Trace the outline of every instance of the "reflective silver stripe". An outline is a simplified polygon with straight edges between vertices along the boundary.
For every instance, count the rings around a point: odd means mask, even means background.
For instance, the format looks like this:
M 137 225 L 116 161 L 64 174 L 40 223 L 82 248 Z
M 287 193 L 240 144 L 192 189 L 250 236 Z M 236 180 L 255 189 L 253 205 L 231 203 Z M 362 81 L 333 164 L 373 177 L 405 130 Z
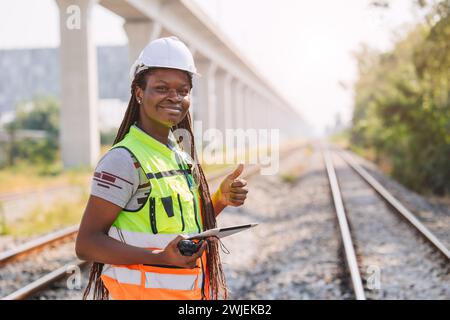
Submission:
M 137 232 L 122 230 L 120 230 L 120 234 L 116 227 L 111 227 L 108 233 L 109 236 L 115 239 L 130 245 L 146 248 L 158 248 L 162 249 L 166 247 L 168 243 L 174 239 L 178 234 L 157 234 Z
M 169 274 L 165 274 L 146 272 L 145 275 L 145 288 L 162 289 L 185 290 L 195 290 L 195 282 L 198 276 L 198 275 L 187 275 Z
M 137 270 L 132 270 L 127 268 L 121 267 L 113 267 L 110 265 L 105 265 L 104 270 L 103 268 L 102 274 L 107 276 L 118 281 L 119 283 L 126 284 L 136 285 L 140 286 L 141 282 L 141 271 Z
M 162 274 L 162 273 L 145 272 L 145 288 L 160 289 L 187 290 L 194 290 L 197 277 L 198 277 L 198 282 L 197 287 L 201 289 L 202 281 L 202 277 L 201 272 L 197 275 Z M 116 280 L 120 283 L 141 286 L 141 278 L 142 272 L 138 270 L 134 270 L 123 267 L 118 267 L 105 264 L 102 274 Z

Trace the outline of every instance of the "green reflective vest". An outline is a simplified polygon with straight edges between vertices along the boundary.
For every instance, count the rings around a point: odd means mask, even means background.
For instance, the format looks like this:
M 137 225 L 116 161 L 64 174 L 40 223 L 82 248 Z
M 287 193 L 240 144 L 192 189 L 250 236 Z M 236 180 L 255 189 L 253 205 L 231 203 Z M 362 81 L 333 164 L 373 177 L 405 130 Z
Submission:
M 191 174 L 187 155 L 174 143 L 173 150 L 153 138 L 135 126 L 132 126 L 129 132 L 120 143 L 115 144 L 112 148 L 125 148 L 132 153 L 140 164 L 148 179 L 151 189 L 144 204 L 136 211 L 121 210 L 107 234 L 117 240 L 133 246 L 150 249 L 163 249 L 179 234 L 193 234 L 203 231 L 198 190 Z M 197 268 L 187 269 L 171 266 L 147 265 L 115 265 L 105 264 L 102 271 L 102 280 L 113 299 L 201 299 L 208 296 L 206 257 L 206 252 L 197 262 Z
M 198 188 L 195 184 L 190 168 L 189 157 L 175 143 L 172 151 L 168 146 L 161 143 L 137 127 L 133 125 L 123 140 L 116 144 L 111 148 L 125 148 L 134 155 L 148 178 L 151 188 L 148 198 L 139 210 L 133 211 L 122 210 L 112 225 L 123 233 L 170 234 L 190 234 L 199 232 L 203 230 L 200 208 Z

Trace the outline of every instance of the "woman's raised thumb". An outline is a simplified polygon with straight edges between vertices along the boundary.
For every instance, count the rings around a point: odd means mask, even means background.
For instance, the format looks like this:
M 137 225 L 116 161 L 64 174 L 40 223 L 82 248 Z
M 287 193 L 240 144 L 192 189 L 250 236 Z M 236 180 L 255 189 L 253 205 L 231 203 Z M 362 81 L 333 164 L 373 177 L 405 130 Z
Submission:
M 228 178 L 233 179 L 235 179 L 240 176 L 243 171 L 244 167 L 243 163 L 239 164 L 237 168 L 229 175 L 228 174 Z

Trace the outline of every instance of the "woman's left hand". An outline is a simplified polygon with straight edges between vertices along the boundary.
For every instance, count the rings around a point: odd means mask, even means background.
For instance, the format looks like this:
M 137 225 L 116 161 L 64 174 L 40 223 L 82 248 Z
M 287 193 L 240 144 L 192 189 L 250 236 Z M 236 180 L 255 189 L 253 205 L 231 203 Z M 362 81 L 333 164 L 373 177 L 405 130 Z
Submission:
M 247 196 L 248 191 L 247 184 L 246 180 L 239 178 L 244 168 L 244 164 L 239 164 L 239 166 L 221 182 L 220 186 L 217 192 L 217 196 L 222 205 L 227 206 L 232 206 L 237 207 L 243 205 Z

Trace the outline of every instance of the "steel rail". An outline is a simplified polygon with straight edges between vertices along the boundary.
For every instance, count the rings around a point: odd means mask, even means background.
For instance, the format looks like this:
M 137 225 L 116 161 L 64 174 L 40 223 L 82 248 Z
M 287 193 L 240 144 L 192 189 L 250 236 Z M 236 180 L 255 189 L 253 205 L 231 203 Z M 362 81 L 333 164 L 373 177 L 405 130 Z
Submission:
M 350 273 L 353 289 L 357 300 L 366 300 L 360 273 L 354 248 L 347 220 L 342 198 L 333 163 L 328 148 L 321 147 L 322 154 L 325 162 L 328 177 L 333 199 L 333 201 L 337 216 L 342 240 L 344 248 L 346 261 Z
M 75 225 L 50 233 L 46 235 L 25 243 L 17 247 L 0 253 L 0 267 L 14 260 L 15 260 L 21 256 L 25 255 L 54 243 L 75 235 L 78 231 L 78 225 Z
M 371 175 L 357 163 L 347 152 L 339 151 L 338 153 L 345 162 L 367 183 L 380 195 L 382 199 L 386 202 L 399 213 L 429 242 L 448 260 L 450 260 L 450 250 L 420 221 L 416 217 L 413 213 L 409 210 L 398 200 Z
M 67 276 L 68 270 L 73 268 L 74 266 L 80 268 L 81 268 L 89 262 L 86 261 L 77 261 L 75 263 L 61 267 L 55 270 L 32 282 L 8 295 L 0 299 L 3 300 L 23 300 L 27 298 L 35 293 L 43 290 L 55 282 Z

